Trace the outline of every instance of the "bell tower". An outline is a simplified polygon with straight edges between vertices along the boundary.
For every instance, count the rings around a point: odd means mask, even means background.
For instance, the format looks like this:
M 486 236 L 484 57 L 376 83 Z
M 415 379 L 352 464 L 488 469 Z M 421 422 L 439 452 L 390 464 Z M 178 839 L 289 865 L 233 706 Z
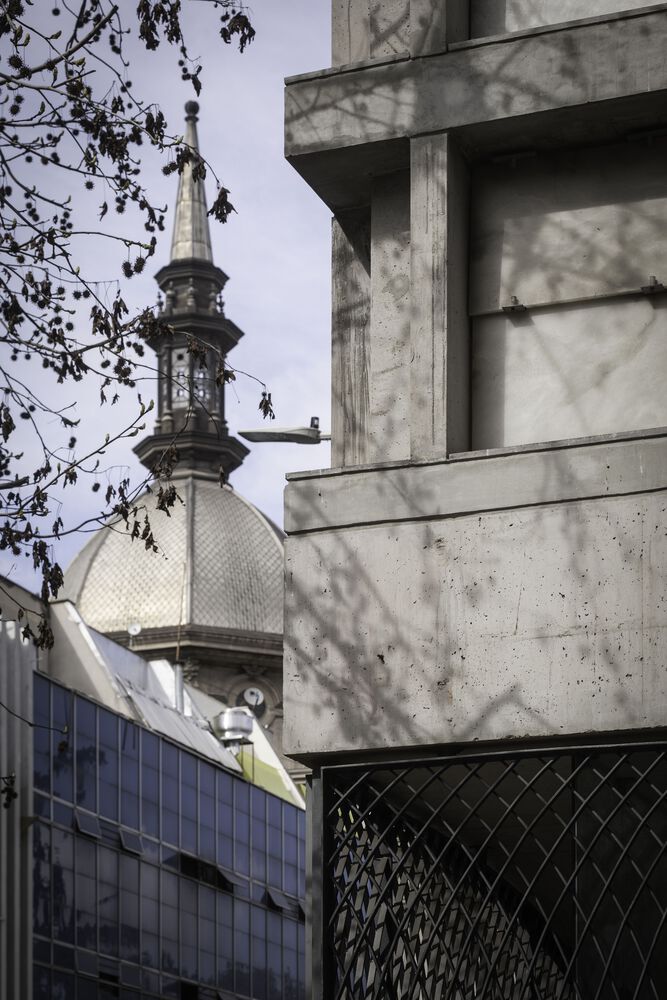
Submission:
M 224 384 L 216 385 L 216 372 L 220 363 L 243 336 L 243 332 L 225 316 L 222 294 L 228 276 L 213 261 L 203 178 L 197 177 L 192 163 L 187 163 L 180 176 L 169 263 L 158 271 L 156 278 L 163 296 L 159 318 L 171 327 L 174 335 L 153 340 L 149 345 L 156 351 L 158 375 L 157 421 L 153 432 L 133 449 L 144 465 L 152 469 L 173 442 L 179 453 L 174 475 L 195 474 L 206 478 L 226 480 L 248 454 L 248 449 L 229 433 L 225 417 Z M 193 150 L 199 151 L 196 123 L 199 105 L 190 100 L 185 106 L 186 118 L 185 141 Z M 192 352 L 188 346 L 190 338 L 194 338 L 203 351 Z

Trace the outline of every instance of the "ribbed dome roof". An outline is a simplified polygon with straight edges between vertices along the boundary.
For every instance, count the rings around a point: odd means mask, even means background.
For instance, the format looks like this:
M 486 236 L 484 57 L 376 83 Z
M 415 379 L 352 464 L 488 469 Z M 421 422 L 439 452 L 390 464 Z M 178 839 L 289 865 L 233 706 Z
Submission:
M 184 503 L 177 503 L 169 517 L 156 510 L 153 495 L 144 496 L 160 553 L 147 552 L 140 540 L 131 543 L 123 533 L 101 528 L 76 558 L 65 575 L 65 596 L 72 600 L 86 623 L 102 632 L 125 632 L 133 623 L 145 629 L 194 625 L 242 631 L 283 633 L 283 555 L 280 531 L 253 506 L 232 489 L 204 479 L 188 477 L 175 484 Z

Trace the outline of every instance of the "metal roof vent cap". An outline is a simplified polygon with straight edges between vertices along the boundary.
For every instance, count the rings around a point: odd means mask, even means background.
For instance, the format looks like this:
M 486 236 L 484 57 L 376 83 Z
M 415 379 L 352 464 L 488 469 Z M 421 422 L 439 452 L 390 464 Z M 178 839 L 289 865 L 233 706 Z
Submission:
M 228 708 L 219 714 L 215 721 L 215 731 L 221 741 L 226 744 L 232 743 L 236 744 L 249 743 L 253 728 L 253 716 L 245 709 L 241 707 Z

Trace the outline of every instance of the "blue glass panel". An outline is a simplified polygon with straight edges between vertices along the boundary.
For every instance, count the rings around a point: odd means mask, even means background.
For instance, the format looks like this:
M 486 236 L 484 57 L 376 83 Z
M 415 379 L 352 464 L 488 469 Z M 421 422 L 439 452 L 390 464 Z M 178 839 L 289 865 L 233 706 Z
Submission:
M 180 882 L 180 975 L 189 979 L 198 979 L 198 910 L 197 905 L 198 887 L 196 883 L 184 877 Z
M 218 973 L 217 982 L 219 987 L 230 990 L 234 989 L 233 929 L 233 897 L 217 892 L 217 943 Z
M 296 896 L 299 892 L 298 870 L 296 865 L 292 865 L 285 863 L 283 873 L 284 877 L 283 882 L 283 888 L 286 893 Z
M 199 852 L 202 857 L 214 860 L 216 856 L 215 825 L 215 773 L 214 768 L 200 760 L 199 767 Z
M 279 913 L 267 911 L 267 1000 L 282 1000 L 282 917 Z
M 296 836 L 298 832 L 298 826 L 297 813 L 299 812 L 296 807 L 283 803 L 283 820 L 285 833 L 292 834 Z
M 142 756 L 142 830 L 151 836 L 159 837 L 159 760 L 160 742 L 158 737 L 142 729 L 141 738 Z
M 211 985 L 216 985 L 216 893 L 213 889 L 199 885 L 199 978 L 201 982 Z
M 119 774 L 118 751 L 118 717 L 100 708 L 98 717 L 99 735 L 98 760 L 99 764 L 99 810 L 101 815 L 112 820 L 118 820 L 118 784 Z
M 157 868 L 141 862 L 141 963 L 156 969 L 160 967 L 159 956 L 159 873 Z
M 266 881 L 266 837 L 267 833 L 266 816 L 266 794 L 257 789 L 252 789 L 252 813 L 251 836 L 252 860 L 252 874 L 254 878 L 262 881 Z
M 168 843 L 178 845 L 179 841 L 179 780 L 178 761 L 179 757 L 178 750 L 170 744 L 162 742 L 162 839 Z
M 177 974 L 179 970 L 179 944 L 178 937 L 179 921 L 178 876 L 166 871 L 161 871 L 161 907 L 160 911 L 161 921 L 161 966 L 163 970 Z
M 235 987 L 236 991 L 245 995 L 250 994 L 250 908 L 248 903 L 234 899 L 234 942 L 235 974 Z
M 236 780 L 234 784 L 234 846 L 235 850 L 234 861 L 234 869 L 243 874 L 249 874 L 250 868 L 250 818 L 249 814 L 250 802 L 248 785 L 240 781 Z
M 181 753 L 181 848 L 194 854 L 198 852 L 197 836 L 198 818 L 197 814 L 198 808 L 198 783 L 197 779 L 198 765 L 197 759 L 187 753 Z
M 33 734 L 34 760 L 34 787 L 48 793 L 51 788 L 51 733 L 46 729 L 36 728 L 42 726 L 50 727 L 51 723 L 50 704 L 50 684 L 46 679 L 34 674 L 34 720 L 36 724 Z
M 296 921 L 283 917 L 283 994 L 284 1000 L 298 1000 L 299 967 L 297 946 L 298 942 L 298 926 Z
M 97 711 L 95 705 L 83 698 L 76 698 L 76 737 L 75 750 L 76 772 L 76 803 L 94 813 L 97 809 Z
M 118 863 L 119 857 L 117 852 L 100 846 L 98 853 L 98 904 L 99 948 L 102 953 L 117 957 L 119 946 L 119 896 Z
M 52 741 L 53 767 L 53 794 L 69 802 L 73 801 L 73 749 L 72 745 L 73 735 L 73 694 L 54 685 L 52 689 L 52 726 L 56 731 L 51 733 Z
M 139 730 L 137 726 L 126 720 L 121 720 L 121 823 L 134 829 L 139 829 Z
M 78 947 L 97 950 L 97 907 L 96 848 L 95 844 L 83 838 L 79 838 L 77 842 L 76 857 L 76 939 Z
M 282 830 L 282 804 L 281 800 L 272 795 L 267 796 L 268 814 L 268 819 L 269 825 L 278 829 Z
M 120 953 L 121 957 L 130 962 L 139 962 L 140 958 L 139 943 L 139 863 L 137 859 L 121 855 L 120 860 Z
M 33 927 L 34 933 L 49 937 L 51 936 L 50 892 L 51 887 L 50 828 L 40 823 L 35 823 L 33 827 Z
M 62 942 L 73 943 L 74 939 L 74 838 L 71 833 L 52 828 L 52 915 L 53 937 Z
M 266 909 L 254 905 L 251 909 L 251 947 L 252 969 L 252 981 L 251 994 L 257 1000 L 266 1000 L 267 991 L 266 986 Z

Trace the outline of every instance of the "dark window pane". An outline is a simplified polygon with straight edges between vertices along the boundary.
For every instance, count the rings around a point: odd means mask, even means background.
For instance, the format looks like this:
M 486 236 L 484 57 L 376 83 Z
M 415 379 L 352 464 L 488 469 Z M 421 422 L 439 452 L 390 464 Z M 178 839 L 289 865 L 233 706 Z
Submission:
M 197 835 L 198 818 L 197 813 L 198 805 L 197 760 L 189 754 L 181 752 L 181 848 L 196 854 L 198 850 Z
M 218 927 L 217 938 L 218 973 L 217 983 L 219 987 L 230 990 L 234 989 L 233 929 L 233 898 L 218 892 L 217 897 L 217 923 Z
M 151 836 L 159 837 L 159 753 L 160 745 L 158 737 L 143 730 L 141 734 L 142 754 L 142 830 Z
M 164 971 L 179 974 L 179 943 L 178 939 L 179 919 L 179 902 L 178 895 L 179 881 L 178 876 L 162 870 L 161 875 L 162 901 L 161 912 L 161 966 Z
M 200 761 L 199 766 L 199 852 L 202 857 L 215 860 L 215 771 L 211 766 Z
M 266 817 L 266 794 L 259 789 L 252 788 L 252 807 L 251 839 L 252 859 L 252 874 L 254 878 L 262 881 L 266 881 L 266 836 L 267 832 Z
M 125 960 L 138 963 L 140 959 L 139 944 L 139 863 L 137 859 L 121 855 L 120 862 L 120 954 Z
M 250 818 L 247 813 L 240 811 L 236 811 L 234 818 L 234 827 L 235 869 L 244 874 L 249 874 L 249 851 L 250 829 Z
M 154 866 L 142 863 L 141 867 L 141 960 L 142 964 L 159 969 L 159 886 L 158 882 L 159 872 Z
M 98 856 L 99 870 L 98 887 L 99 947 L 101 952 L 116 957 L 118 953 L 119 923 L 119 902 L 118 857 L 117 852 L 100 846 Z
M 76 803 L 94 813 L 97 809 L 97 713 L 96 706 L 83 698 L 76 698 L 76 746 L 75 750 L 76 770 Z
M 118 820 L 118 779 L 119 775 L 118 752 L 118 717 L 100 708 L 98 717 L 99 735 L 98 760 L 99 764 L 99 810 L 101 815 L 112 820 Z
M 121 720 L 121 822 L 125 825 L 135 829 L 139 829 L 139 727 L 126 720 Z
M 141 837 L 134 832 L 121 829 L 120 832 L 120 838 L 121 844 L 124 850 L 137 854 L 143 854 L 143 842 Z
M 214 986 L 216 982 L 216 902 L 214 890 L 204 886 L 199 886 L 199 978 L 201 982 Z
M 266 910 L 259 907 L 251 907 L 251 945 L 252 967 L 252 996 L 258 1000 L 266 1000 Z
M 50 892 L 51 885 L 50 828 L 40 823 L 35 823 L 33 828 L 33 933 L 51 937 Z
M 34 674 L 34 720 L 36 724 L 33 735 L 34 757 L 34 788 L 50 793 L 51 785 L 51 733 L 46 729 L 36 728 L 42 726 L 50 727 L 51 723 L 50 704 L 50 684 L 46 679 Z
M 250 904 L 234 899 L 234 931 L 235 987 L 236 991 L 246 995 L 250 994 Z
M 51 1000 L 71 1000 L 75 995 L 74 991 L 75 987 L 75 980 L 72 974 L 53 970 L 52 975 L 52 987 Z
M 72 834 L 53 828 L 52 833 L 52 901 L 53 937 L 60 941 L 70 943 L 74 942 L 74 838 Z
M 52 689 L 52 725 L 56 731 L 51 733 L 52 741 L 53 765 L 53 794 L 69 802 L 73 800 L 73 749 L 72 745 L 73 709 L 73 696 L 70 691 L 65 691 L 54 685 Z
M 268 911 L 267 916 L 267 996 L 268 1000 L 282 1000 L 282 919 L 280 914 Z
M 164 741 L 162 745 L 162 839 L 170 844 L 179 845 L 179 795 L 178 750 Z
M 96 868 L 96 848 L 95 844 L 82 838 L 77 842 L 76 859 L 76 938 L 78 947 L 97 950 L 97 924 L 96 907 L 97 891 Z
M 196 883 L 188 879 L 180 879 L 180 973 L 184 978 L 198 979 L 198 947 L 197 902 L 198 888 Z
M 52 995 L 51 984 L 51 971 L 40 966 L 33 966 L 33 1000 L 51 1000 Z
M 91 837 L 99 838 L 101 834 L 99 822 L 97 817 L 83 811 L 75 810 L 75 824 L 78 831 Z

